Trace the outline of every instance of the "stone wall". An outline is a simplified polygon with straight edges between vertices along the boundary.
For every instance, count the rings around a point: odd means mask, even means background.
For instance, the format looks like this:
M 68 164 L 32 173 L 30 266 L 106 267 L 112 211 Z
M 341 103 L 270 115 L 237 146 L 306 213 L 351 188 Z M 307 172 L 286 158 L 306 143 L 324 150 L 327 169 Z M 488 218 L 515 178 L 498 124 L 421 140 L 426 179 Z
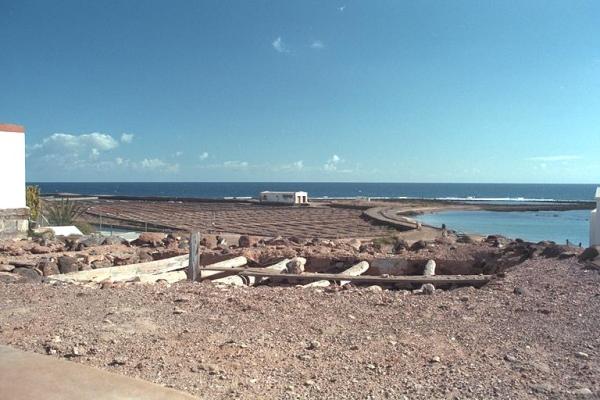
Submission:
M 27 208 L 20 208 L 16 209 L 0 209 L 0 239 L 17 238 L 27 237 L 29 225 L 28 227 L 29 209 Z

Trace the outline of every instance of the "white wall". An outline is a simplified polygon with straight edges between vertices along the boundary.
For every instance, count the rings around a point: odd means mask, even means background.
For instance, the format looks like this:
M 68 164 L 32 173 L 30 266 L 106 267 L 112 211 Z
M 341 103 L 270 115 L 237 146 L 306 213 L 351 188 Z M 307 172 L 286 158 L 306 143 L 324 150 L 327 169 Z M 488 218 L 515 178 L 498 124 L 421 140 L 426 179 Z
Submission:
M 596 195 L 597 204 L 597 208 L 592 211 L 590 219 L 590 246 L 600 245 L 600 188 L 599 188 Z
M 0 209 L 15 208 L 22 208 L 26 207 L 25 192 L 25 134 L 22 132 L 9 132 L 0 130 Z

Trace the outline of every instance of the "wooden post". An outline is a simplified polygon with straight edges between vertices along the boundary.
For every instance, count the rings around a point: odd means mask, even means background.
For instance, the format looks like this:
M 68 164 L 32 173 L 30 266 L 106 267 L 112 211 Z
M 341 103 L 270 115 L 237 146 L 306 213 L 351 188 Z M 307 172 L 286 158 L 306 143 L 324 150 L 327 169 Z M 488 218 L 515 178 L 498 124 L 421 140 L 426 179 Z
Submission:
M 201 236 L 200 232 L 191 232 L 189 244 L 189 264 L 187 272 L 188 279 L 192 281 L 197 281 L 199 277 L 200 255 L 200 244 Z

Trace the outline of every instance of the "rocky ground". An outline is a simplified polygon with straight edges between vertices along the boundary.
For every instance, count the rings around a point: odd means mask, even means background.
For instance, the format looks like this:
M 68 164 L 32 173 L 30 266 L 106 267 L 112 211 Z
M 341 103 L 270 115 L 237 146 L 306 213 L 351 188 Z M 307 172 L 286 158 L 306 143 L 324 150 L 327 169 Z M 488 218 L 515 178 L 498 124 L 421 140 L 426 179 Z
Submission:
M 450 254 L 459 254 L 458 259 L 482 249 L 500 254 L 506 261 L 497 278 L 481 289 L 436 290 L 433 295 L 416 295 L 404 290 L 377 290 L 351 287 L 343 290 L 284 287 L 222 287 L 207 283 L 180 282 L 170 286 L 133 284 L 103 289 L 33 283 L 0 283 L 0 343 L 149 380 L 189 392 L 203 399 L 227 398 L 438 399 L 598 398 L 600 393 L 600 322 L 600 297 L 597 249 L 580 250 L 546 243 L 530 244 L 489 237 L 486 243 L 473 243 L 467 238 L 406 246 L 398 243 L 290 244 L 289 238 L 269 243 L 250 243 L 249 251 L 264 245 L 272 255 L 298 247 L 315 247 L 325 254 L 351 250 L 366 257 L 392 252 L 399 258 L 448 258 Z M 145 249 L 167 248 L 164 237 L 160 243 L 141 245 Z
M 599 392 L 599 328 L 600 297 L 598 272 L 584 269 L 577 261 L 537 258 L 523 263 L 482 289 L 464 288 L 451 291 L 436 291 L 433 296 L 416 296 L 404 291 L 372 292 L 363 288 L 340 291 L 307 290 L 291 288 L 221 288 L 210 284 L 182 283 L 169 286 L 136 285 L 102 290 L 76 287 L 25 284 L 0 286 L 0 343 L 143 378 L 190 392 L 202 398 L 500 398 L 504 399 L 593 397 Z

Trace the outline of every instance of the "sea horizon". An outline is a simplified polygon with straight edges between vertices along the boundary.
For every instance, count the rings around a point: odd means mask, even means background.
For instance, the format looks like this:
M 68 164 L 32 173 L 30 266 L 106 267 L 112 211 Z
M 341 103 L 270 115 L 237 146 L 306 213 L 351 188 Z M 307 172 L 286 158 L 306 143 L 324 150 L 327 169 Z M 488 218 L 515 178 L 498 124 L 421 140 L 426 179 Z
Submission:
M 142 182 L 138 181 L 120 182 L 27 182 L 28 185 L 38 185 L 43 193 L 73 193 L 85 195 L 157 196 L 172 197 L 213 198 L 242 197 L 257 197 L 259 192 L 267 190 L 278 191 L 307 191 L 312 198 L 397 198 L 434 199 L 464 201 L 545 201 L 593 201 L 597 184 L 531 183 L 457 183 L 399 182 L 295 182 L 291 181 L 271 182 L 238 182 L 234 181 L 212 182 Z

